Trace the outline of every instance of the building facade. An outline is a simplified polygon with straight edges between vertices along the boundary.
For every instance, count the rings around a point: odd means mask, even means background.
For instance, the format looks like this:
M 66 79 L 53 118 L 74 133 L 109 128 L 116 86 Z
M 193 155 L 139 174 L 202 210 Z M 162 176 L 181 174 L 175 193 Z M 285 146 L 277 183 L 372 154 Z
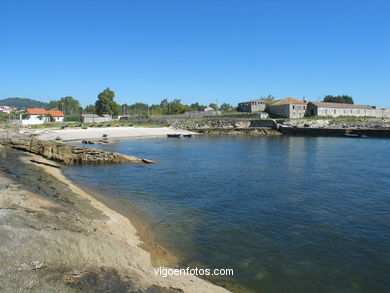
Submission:
M 17 108 L 16 107 L 4 106 L 0 106 L 0 113 L 10 113 L 17 110 Z
M 256 100 L 253 100 L 245 102 L 242 102 L 238 104 L 239 111 L 244 112 L 250 112 L 265 111 L 266 107 L 266 102 L 260 99 Z
M 52 111 L 48 111 L 42 108 L 27 108 L 24 114 L 21 114 L 20 120 L 18 120 L 14 121 L 14 124 L 25 125 L 30 125 L 39 124 L 50 123 L 50 116 L 54 117 L 55 122 L 62 122 L 64 119 L 64 115 L 61 111 L 57 111 L 53 110 Z
M 306 109 L 307 107 L 307 103 L 303 101 L 302 101 L 292 98 L 288 97 L 290 98 L 285 98 L 277 101 L 273 103 L 269 106 L 269 113 L 274 116 L 278 117 L 289 118 L 301 118 L 305 116 Z
M 96 114 L 84 114 L 80 115 L 80 122 L 83 123 L 95 123 L 108 122 L 112 120 L 112 118 L 110 115 L 106 114 L 102 115 L 104 116 L 99 116 Z
M 378 108 L 374 106 L 364 105 L 349 104 L 339 103 L 317 102 L 309 102 L 307 106 L 307 110 L 304 116 L 329 116 L 333 117 L 346 116 L 353 116 L 362 117 L 364 116 L 382 118 L 390 118 L 390 109 Z

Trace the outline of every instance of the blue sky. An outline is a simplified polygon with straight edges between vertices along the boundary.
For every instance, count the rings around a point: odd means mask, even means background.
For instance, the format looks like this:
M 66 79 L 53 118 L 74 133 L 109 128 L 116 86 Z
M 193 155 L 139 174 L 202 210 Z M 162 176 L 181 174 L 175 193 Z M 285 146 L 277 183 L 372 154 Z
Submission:
M 179 98 L 185 103 L 200 102 L 206 104 L 217 101 L 236 104 L 240 101 L 271 94 L 278 98 L 290 97 L 320 100 L 325 94 L 349 94 L 359 103 L 390 107 L 390 1 L 329 0 L 305 1 L 272 0 L 266 1 L 230 0 L 163 0 L 157 1 L 141 0 L 79 1 L 0 0 L 0 98 L 13 97 L 27 97 L 47 101 L 69 95 L 79 99 L 83 105 L 94 103 L 99 92 L 108 87 L 114 90 L 119 103 L 158 103 L 164 98 L 172 99 Z

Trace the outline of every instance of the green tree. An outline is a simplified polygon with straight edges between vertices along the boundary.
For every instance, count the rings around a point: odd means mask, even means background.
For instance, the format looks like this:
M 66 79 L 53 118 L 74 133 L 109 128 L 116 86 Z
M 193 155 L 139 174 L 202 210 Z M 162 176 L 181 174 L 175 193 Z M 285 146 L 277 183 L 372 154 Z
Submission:
M 326 95 L 324 98 L 323 102 L 340 103 L 354 104 L 353 98 L 351 96 L 345 95 L 331 96 L 333 95 Z
M 47 117 L 49 117 L 50 122 L 55 122 L 55 121 L 54 117 L 50 114 L 46 114 Z
M 95 114 L 96 112 L 96 106 L 94 105 L 88 105 L 84 108 L 83 113 L 88 114 Z
M 216 111 L 218 111 L 218 107 L 217 104 L 214 103 L 210 103 L 209 106 L 210 107 L 212 108 Z
M 233 110 L 234 108 L 232 105 L 227 103 L 223 103 L 220 108 L 221 111 L 225 112 Z
M 120 114 L 121 108 L 120 104 L 116 103 L 118 102 L 113 101 L 111 104 L 110 109 L 111 107 L 111 115 L 116 117 Z
M 194 111 L 203 111 L 206 107 L 207 106 L 201 105 L 197 102 L 192 104 L 191 104 L 190 108 Z
M 263 101 L 268 105 L 272 104 L 275 100 L 274 96 L 270 95 L 269 95 L 265 97 L 261 97 L 262 102 Z
M 65 116 L 77 116 L 81 114 L 79 101 L 70 96 L 65 96 L 67 97 L 63 97 L 59 100 L 53 100 L 48 103 L 46 107 L 46 109 L 51 110 L 59 110 L 63 112 Z
M 147 115 L 148 113 L 148 111 L 149 105 L 144 103 L 137 102 L 137 103 L 132 104 L 129 108 L 131 114 L 134 115 Z
M 188 106 L 184 105 L 181 103 L 181 99 L 176 99 L 174 100 L 168 104 L 169 108 L 169 114 L 181 114 L 188 110 L 190 110 L 192 109 Z
M 169 103 L 167 99 L 163 99 L 160 104 L 161 110 L 163 115 L 169 114 Z
M 96 110 L 96 114 L 100 115 L 107 114 L 112 115 L 117 111 L 117 107 L 115 102 L 114 101 L 115 95 L 114 91 L 110 90 L 107 86 L 107 88 L 101 92 L 98 96 L 98 98 L 95 104 Z

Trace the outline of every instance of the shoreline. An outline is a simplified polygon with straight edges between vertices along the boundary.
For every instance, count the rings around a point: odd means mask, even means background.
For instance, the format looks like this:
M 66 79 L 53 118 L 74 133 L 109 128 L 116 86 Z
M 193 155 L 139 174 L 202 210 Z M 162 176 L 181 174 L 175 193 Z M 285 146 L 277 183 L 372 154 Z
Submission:
M 150 138 L 165 137 L 169 134 L 198 134 L 194 132 L 182 129 L 178 129 L 171 127 L 152 127 L 154 128 L 146 127 L 100 127 L 102 128 L 74 129 L 50 130 L 34 131 L 38 139 L 49 141 L 55 141 L 57 137 L 60 137 L 63 142 L 68 142 L 95 139 L 101 139 L 105 134 L 109 140 L 116 139 L 145 138 Z
M 131 203 L 116 197 L 109 197 L 94 190 L 89 189 L 71 180 L 59 170 L 60 172 L 59 178 L 55 177 L 60 180 L 64 179 L 70 184 L 75 186 L 108 208 L 128 219 L 136 231 L 136 233 L 142 243 L 138 245 L 150 254 L 152 264 L 156 267 L 160 266 L 173 267 L 177 265 L 179 261 L 179 257 L 177 255 L 153 240 L 154 232 L 151 232 L 151 228 L 149 228 L 149 223 L 145 223 L 149 215 Z M 54 169 L 49 167 L 49 169 Z
M 0 170 L 1 184 L 7 187 L 0 194 L 2 211 L 13 199 L 12 208 L 7 208 L 8 218 L 14 217 L 13 210 L 18 205 L 27 205 L 33 211 L 24 215 L 27 227 L 23 228 L 23 233 L 31 234 L 22 246 L 12 245 L 3 263 L 6 268 L 14 274 L 24 274 L 18 278 L 28 278 L 25 282 L 9 282 L 12 289 L 5 284 L 0 286 L 6 292 L 23 289 L 27 290 L 26 281 L 32 283 L 39 292 L 61 288 L 68 292 L 74 292 L 94 290 L 94 286 L 106 288 L 110 292 L 129 292 L 134 289 L 140 292 L 195 292 L 215 292 L 225 293 L 229 291 L 210 282 L 195 276 L 169 276 L 165 278 L 155 274 L 152 260 L 154 255 L 146 250 L 151 248 L 153 242 L 148 240 L 146 232 L 141 229 L 142 224 L 135 224 L 126 217 L 100 201 L 95 197 L 64 176 L 59 168 L 32 162 L 33 155 L 10 150 L 17 156 L 25 167 L 46 172 L 42 179 L 51 181 L 47 183 L 35 179 L 31 182 L 37 182 L 36 189 L 42 188 L 52 190 L 52 194 L 46 192 L 44 197 L 39 193 L 30 191 L 8 176 L 4 176 L 4 170 Z M 154 245 L 154 249 L 161 254 L 154 253 L 157 259 L 166 253 L 161 247 Z M 48 277 L 51 281 L 42 285 L 42 275 Z M 44 226 L 38 229 L 28 224 L 35 222 Z M 35 200 L 26 202 L 22 199 L 24 195 Z M 28 173 L 20 165 L 13 169 Z M 2 269 L 0 273 L 2 280 L 7 279 Z M 92 284 L 85 281 L 91 278 L 96 281 Z M 57 186 L 62 186 L 62 191 L 54 189 Z M 128 290 L 118 290 L 117 285 Z M 51 161 L 39 157 L 39 161 Z M 41 175 L 32 171 L 33 176 Z M 7 159 L 7 154 L 2 154 L 3 158 Z M 69 230 L 68 226 L 78 226 Z M 39 250 L 31 246 L 38 245 Z M 52 215 L 52 208 L 57 211 Z M 17 238 L 24 236 L 19 233 Z M 50 199 L 54 195 L 55 200 Z

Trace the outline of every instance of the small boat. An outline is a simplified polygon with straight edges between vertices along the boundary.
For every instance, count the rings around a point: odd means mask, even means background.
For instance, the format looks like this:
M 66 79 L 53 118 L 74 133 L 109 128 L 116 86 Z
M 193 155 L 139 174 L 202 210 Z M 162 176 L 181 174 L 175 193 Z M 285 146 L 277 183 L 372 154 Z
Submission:
M 187 138 L 191 138 L 192 136 L 192 134 L 183 134 L 183 137 Z
M 347 133 L 343 135 L 346 137 L 355 138 L 363 137 L 362 136 L 361 134 Z
M 180 134 L 167 134 L 167 137 L 170 138 L 178 138 L 182 135 Z
M 54 139 L 58 141 L 62 140 L 63 139 L 59 136 L 58 136 Z

